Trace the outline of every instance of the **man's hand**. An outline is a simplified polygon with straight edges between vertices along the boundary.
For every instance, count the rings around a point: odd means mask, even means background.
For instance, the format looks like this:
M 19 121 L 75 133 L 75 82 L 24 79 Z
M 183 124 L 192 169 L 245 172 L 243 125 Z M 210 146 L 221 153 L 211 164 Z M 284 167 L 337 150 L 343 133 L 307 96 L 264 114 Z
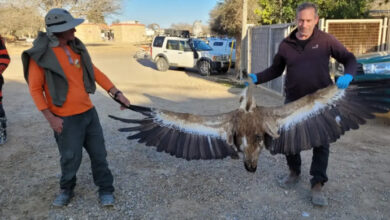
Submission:
M 248 75 L 251 79 L 254 84 L 256 84 L 258 82 L 257 75 L 252 73 L 248 74 Z
M 256 84 L 258 80 L 257 77 L 257 75 L 252 73 L 248 74 L 248 75 L 250 79 L 251 79 L 254 84 Z M 245 87 L 249 86 L 248 82 L 246 82 L 244 83 Z
M 117 95 L 117 99 L 122 103 L 124 104 L 120 106 L 121 111 L 122 110 L 126 109 L 125 105 L 126 106 L 130 106 L 131 103 L 130 102 L 123 94 L 124 93 L 120 93 Z
M 352 80 L 353 80 L 353 76 L 350 74 L 347 73 L 342 76 L 340 76 L 337 80 L 336 84 L 338 88 L 343 89 L 347 88 Z
M 123 94 L 122 92 L 115 87 L 113 87 L 108 91 L 110 96 L 115 100 L 121 104 L 120 109 L 123 110 L 127 108 L 125 107 L 129 107 L 131 103 L 130 102 Z
M 63 119 L 59 117 L 53 116 L 52 118 L 48 119 L 49 122 L 51 127 L 55 132 L 60 133 L 62 132 L 63 128 Z
M 63 128 L 63 119 L 59 117 L 56 116 L 49 111 L 51 110 L 45 109 L 41 111 L 49 123 L 51 127 L 55 132 L 60 133 L 62 132 Z

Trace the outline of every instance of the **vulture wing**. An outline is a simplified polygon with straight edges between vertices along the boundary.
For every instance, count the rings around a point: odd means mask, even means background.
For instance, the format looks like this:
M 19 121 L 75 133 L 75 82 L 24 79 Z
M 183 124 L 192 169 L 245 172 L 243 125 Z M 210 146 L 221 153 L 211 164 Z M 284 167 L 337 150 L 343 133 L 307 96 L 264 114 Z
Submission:
M 356 76 L 354 80 L 347 89 L 339 89 L 334 85 L 328 87 L 306 96 L 298 100 L 280 107 L 272 107 L 264 109 L 264 121 L 267 126 L 272 125 L 271 130 L 278 131 L 279 137 L 269 134 L 265 135 L 265 144 L 272 154 L 280 153 L 285 154 L 295 154 L 312 147 L 324 145 L 334 142 L 347 131 L 351 129 L 358 129 L 360 125 L 365 123 L 367 119 L 371 119 L 375 117 L 373 113 L 387 113 L 390 109 L 390 75 L 376 75 L 373 74 Z
M 126 119 L 108 115 L 112 118 L 127 123 L 136 124 L 139 126 L 118 129 L 122 132 L 137 132 L 127 137 L 130 139 L 138 139 L 138 143 L 144 143 L 148 146 L 156 146 L 159 152 L 163 151 L 179 158 L 184 158 L 188 160 L 197 159 L 221 159 L 230 156 L 234 158 L 238 158 L 237 150 L 233 147 L 231 130 L 232 128 L 231 119 L 234 114 L 234 112 L 211 116 L 202 116 L 186 113 L 179 113 L 163 110 L 132 105 L 129 108 L 134 111 L 141 113 L 144 117 L 141 119 Z

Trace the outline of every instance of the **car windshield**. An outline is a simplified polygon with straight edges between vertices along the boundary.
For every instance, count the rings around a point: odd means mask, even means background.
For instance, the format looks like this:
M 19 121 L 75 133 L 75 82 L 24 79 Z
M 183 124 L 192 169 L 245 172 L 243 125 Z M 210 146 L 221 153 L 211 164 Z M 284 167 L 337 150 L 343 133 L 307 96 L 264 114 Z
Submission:
M 209 51 L 213 49 L 205 42 L 201 40 L 194 40 L 193 39 L 192 44 L 195 49 L 195 50 L 200 51 Z

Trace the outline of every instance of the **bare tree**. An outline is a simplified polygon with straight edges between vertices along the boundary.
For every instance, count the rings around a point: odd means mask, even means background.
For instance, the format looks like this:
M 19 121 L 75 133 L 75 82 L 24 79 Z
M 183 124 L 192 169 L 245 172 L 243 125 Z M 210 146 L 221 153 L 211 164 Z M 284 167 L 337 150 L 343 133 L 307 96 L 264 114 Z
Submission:
M 5 21 L 0 28 L 1 33 L 5 33 L 10 35 L 17 36 L 35 35 L 38 30 L 42 30 L 44 26 L 43 16 L 52 8 L 64 8 L 69 10 L 73 16 L 87 18 L 90 22 L 99 23 L 105 23 L 104 17 L 110 14 L 116 13 L 120 8 L 121 0 L 0 0 L 1 5 L 0 12 L 0 20 Z
M 216 7 L 210 12 L 210 24 L 211 32 L 220 35 L 225 35 L 236 38 L 236 59 L 235 70 L 238 74 L 240 68 L 241 42 L 242 18 L 242 0 L 225 0 L 218 3 Z M 258 20 L 255 12 L 258 8 L 257 0 L 248 0 L 248 23 L 257 23 Z
M 7 35 L 5 36 L 22 37 L 34 37 L 39 29 L 43 29 L 43 19 L 36 7 L 30 7 L 32 6 L 24 7 L 17 7 L 10 5 L 3 5 L 0 9 L 0 20 L 4 21 L 0 27 L 0 33 Z
M 147 27 L 155 31 L 159 31 L 160 30 L 160 26 L 156 23 L 152 23 L 152 24 L 147 25 Z
M 196 37 L 199 37 L 200 35 L 204 35 L 203 34 L 202 24 L 200 20 L 197 20 L 193 23 L 192 32 Z
M 175 24 L 171 24 L 170 28 L 177 30 L 186 30 L 191 31 L 192 29 L 192 24 L 184 23 L 177 23 Z
M 119 0 L 76 0 L 77 3 L 72 5 L 72 6 L 70 10 L 74 15 L 80 17 L 84 17 L 88 19 L 88 21 L 96 23 L 105 23 L 105 22 L 104 18 L 108 15 L 117 13 L 121 7 L 121 1 Z

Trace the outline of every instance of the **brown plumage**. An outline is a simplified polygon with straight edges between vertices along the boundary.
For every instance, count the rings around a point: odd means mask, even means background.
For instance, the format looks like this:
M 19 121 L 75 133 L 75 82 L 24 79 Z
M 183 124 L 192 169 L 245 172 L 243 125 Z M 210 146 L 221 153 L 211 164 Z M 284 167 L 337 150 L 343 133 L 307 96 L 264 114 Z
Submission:
M 240 107 L 233 111 L 217 115 L 203 116 L 186 113 L 178 113 L 170 111 L 133 105 L 128 108 L 144 115 L 144 119 L 124 119 L 109 115 L 111 118 L 128 123 L 139 124 L 135 127 L 118 129 L 123 132 L 138 132 L 129 136 L 128 139 L 136 139 L 147 146 L 156 146 L 159 152 L 163 151 L 172 155 L 189 160 L 196 159 L 220 159 L 230 156 L 238 159 L 238 152 L 243 152 L 244 167 L 251 172 L 255 172 L 259 155 L 264 146 L 273 154 L 295 154 L 303 150 L 307 150 L 314 147 L 334 142 L 348 130 L 358 128 L 360 124 L 364 124 L 366 119 L 374 118 L 373 113 L 384 113 L 390 110 L 390 76 L 379 77 L 358 77 L 346 90 L 339 89 L 334 85 L 328 87 L 283 106 L 273 107 L 257 106 L 252 95 L 252 84 L 248 87 L 240 98 Z

